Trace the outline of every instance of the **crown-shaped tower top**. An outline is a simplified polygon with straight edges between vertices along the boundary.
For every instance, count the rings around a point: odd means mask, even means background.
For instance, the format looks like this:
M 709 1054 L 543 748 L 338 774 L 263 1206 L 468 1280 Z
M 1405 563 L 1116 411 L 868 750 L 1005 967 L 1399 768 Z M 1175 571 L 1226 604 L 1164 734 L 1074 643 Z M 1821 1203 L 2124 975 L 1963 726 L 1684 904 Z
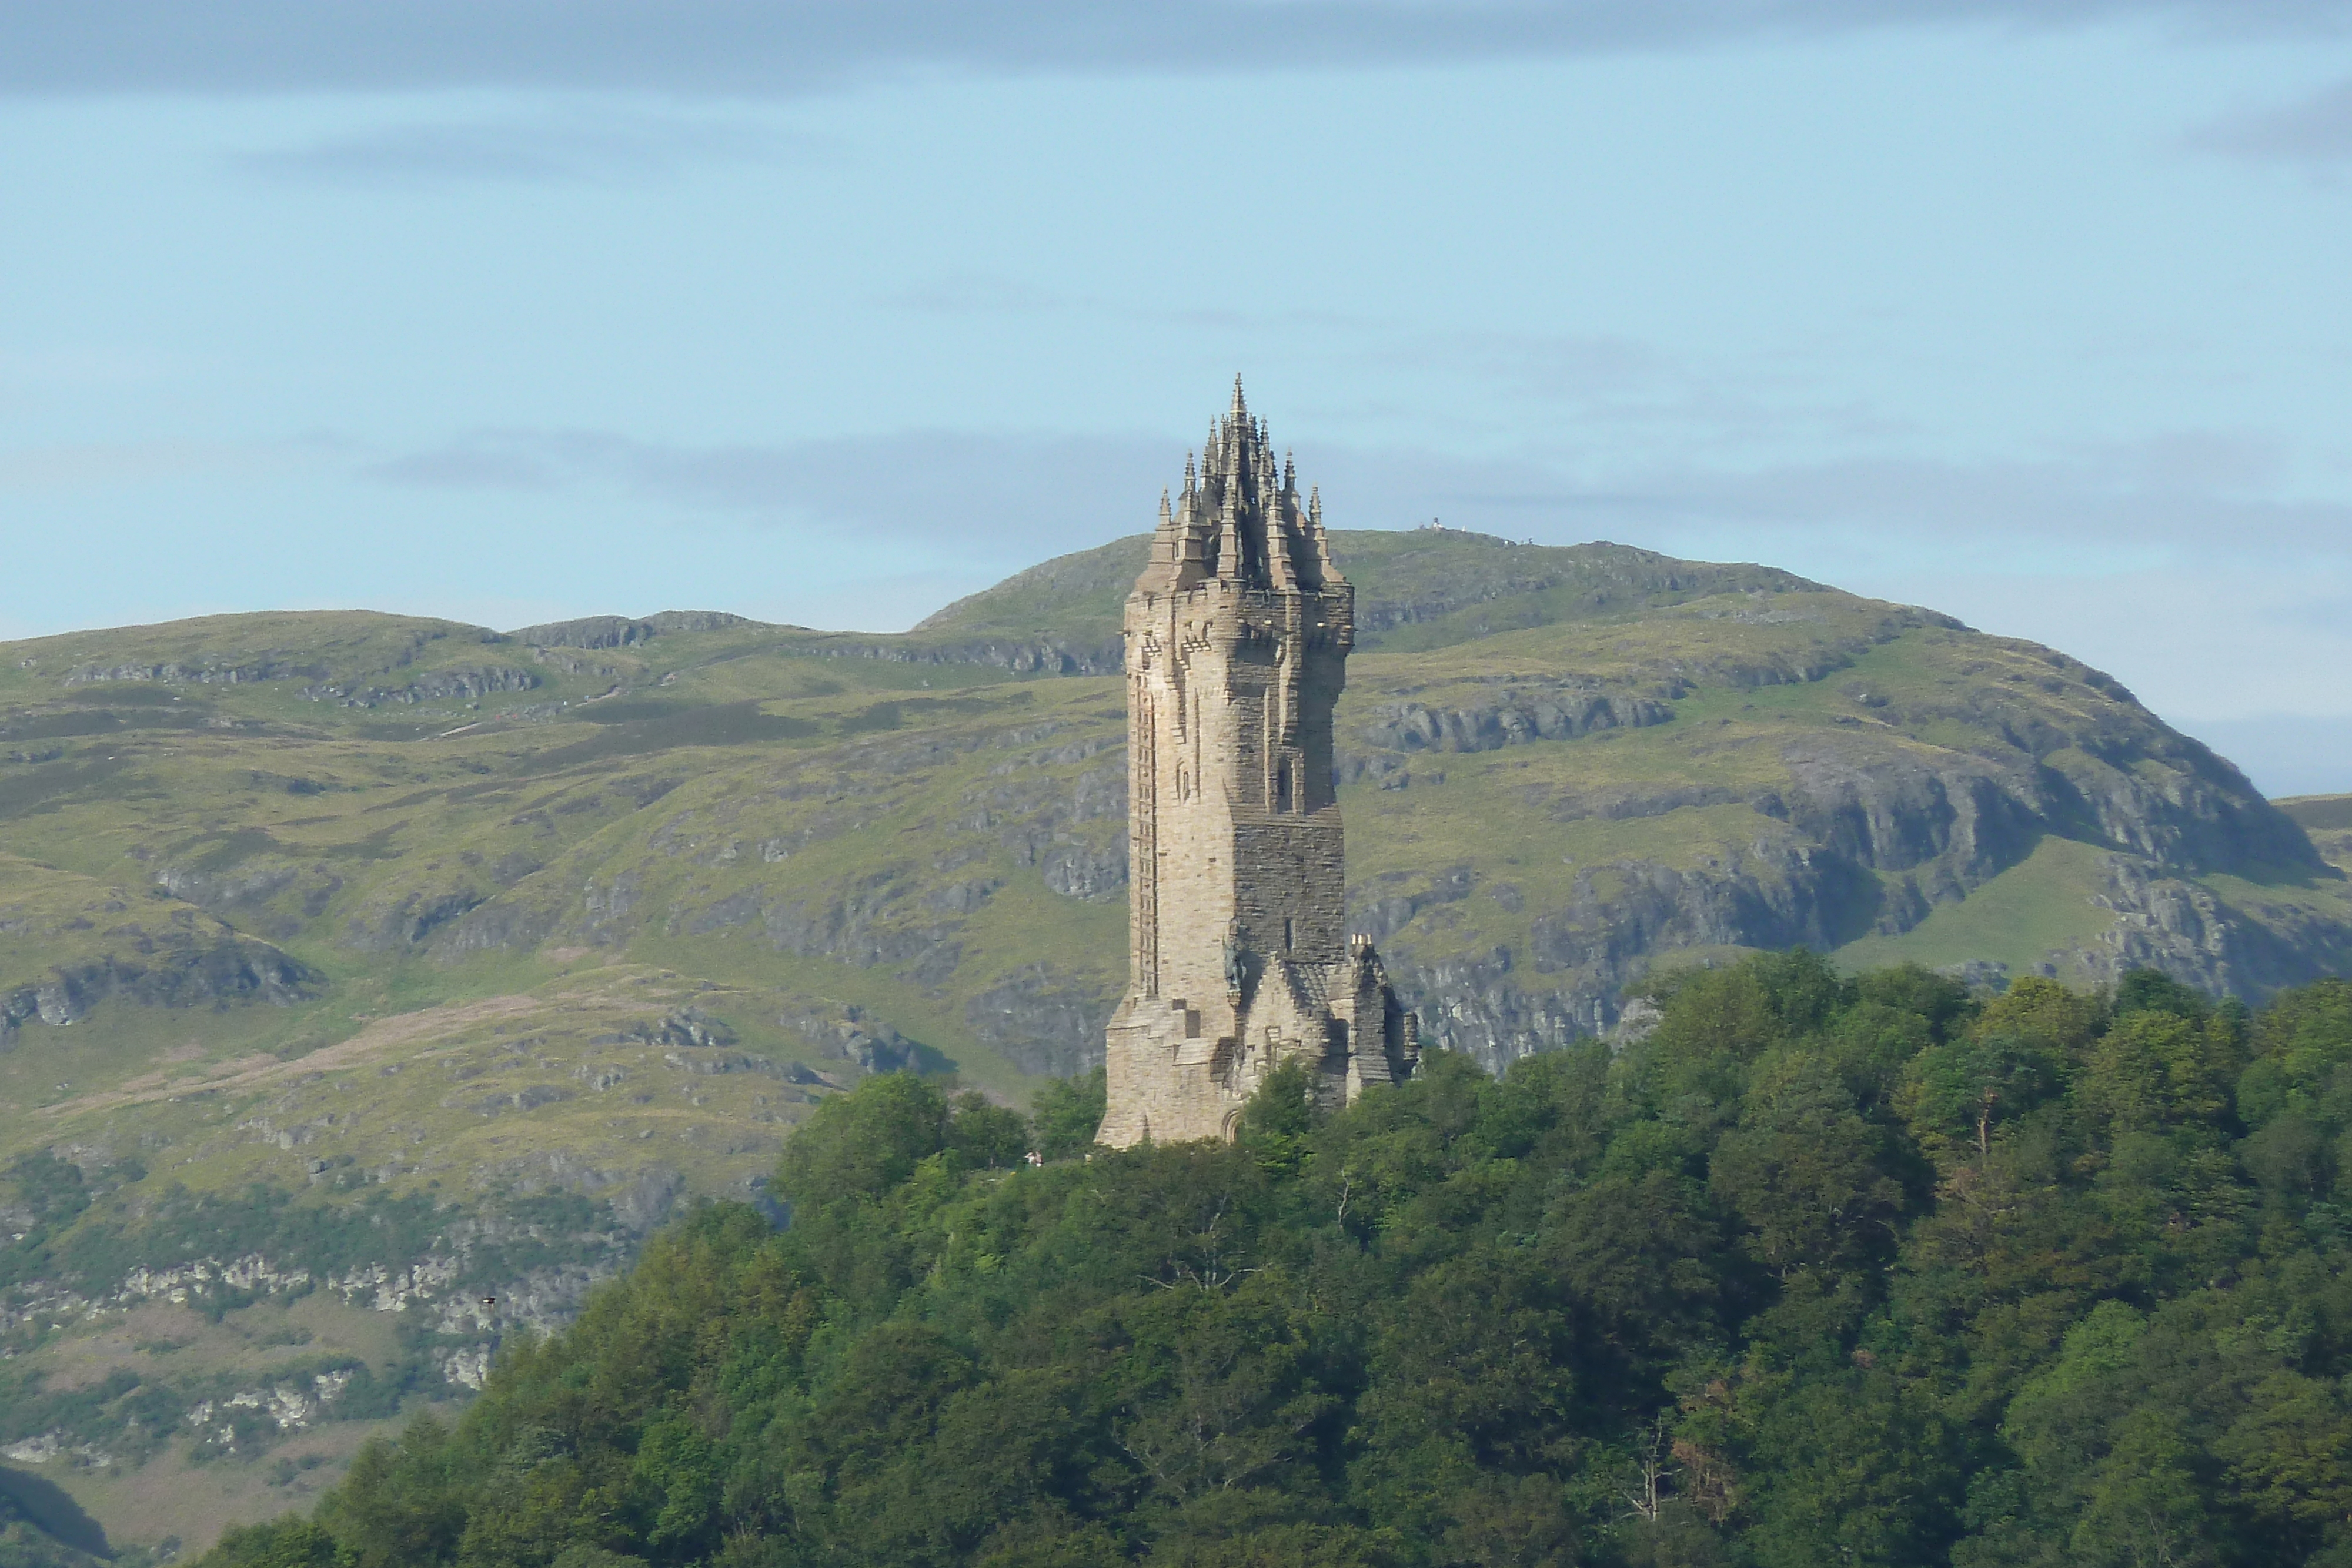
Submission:
M 1294 464 L 1286 458 L 1277 464 L 1265 422 L 1252 418 L 1237 374 L 1230 411 L 1213 425 L 1196 471 L 1192 455 L 1187 457 L 1182 488 L 1171 509 L 1162 511 L 1150 564 L 1136 586 L 1145 592 L 1181 591 L 1215 579 L 1275 591 L 1313 591 L 1344 582 L 1331 562 L 1318 497 L 1298 496 Z

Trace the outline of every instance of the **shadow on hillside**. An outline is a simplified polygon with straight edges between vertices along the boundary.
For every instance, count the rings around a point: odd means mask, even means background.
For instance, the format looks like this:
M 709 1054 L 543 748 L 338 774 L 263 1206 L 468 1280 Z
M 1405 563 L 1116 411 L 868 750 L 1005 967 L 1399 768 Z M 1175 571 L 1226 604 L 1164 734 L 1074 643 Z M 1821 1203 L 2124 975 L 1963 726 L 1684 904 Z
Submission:
M 43 1477 L 6 1466 L 0 1466 L 0 1496 L 28 1521 L 62 1544 L 89 1554 L 110 1559 L 115 1555 L 101 1528 L 63 1489 Z

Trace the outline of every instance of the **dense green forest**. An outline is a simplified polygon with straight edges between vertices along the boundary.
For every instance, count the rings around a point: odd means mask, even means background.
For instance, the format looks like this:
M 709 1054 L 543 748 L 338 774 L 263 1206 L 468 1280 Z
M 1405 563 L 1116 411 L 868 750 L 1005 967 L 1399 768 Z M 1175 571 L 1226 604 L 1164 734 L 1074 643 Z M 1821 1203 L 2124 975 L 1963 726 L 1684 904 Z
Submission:
M 209 1568 L 624 1568 L 627 1564 L 806 1565 L 2170 1563 L 2352 1563 L 2352 983 L 2322 981 L 2250 1013 L 2141 970 L 2096 996 L 2032 978 L 1992 998 L 1915 967 L 1848 977 L 1801 951 L 1683 975 L 1645 1038 L 1526 1057 L 1497 1080 L 1440 1052 L 1415 1082 L 1327 1115 L 1280 1073 L 1254 1100 L 1238 1144 L 1086 1152 L 1096 1101 L 1077 1084 L 1045 1095 L 1034 1121 L 900 1073 L 827 1101 L 786 1148 L 777 1183 L 794 1217 L 781 1231 L 750 1207 L 713 1205 L 670 1228 L 560 1337 L 508 1349 L 485 1396 L 451 1427 L 425 1419 L 367 1450 L 312 1516 L 232 1531 Z

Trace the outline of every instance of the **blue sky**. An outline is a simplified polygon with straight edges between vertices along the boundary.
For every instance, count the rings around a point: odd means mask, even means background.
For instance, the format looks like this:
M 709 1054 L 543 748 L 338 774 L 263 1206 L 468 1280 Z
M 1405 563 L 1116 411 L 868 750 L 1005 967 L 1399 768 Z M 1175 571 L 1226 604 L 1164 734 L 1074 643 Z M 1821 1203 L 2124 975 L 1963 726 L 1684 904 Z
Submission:
M 2352 5 L 1755 0 L 1487 4 L 834 5 L 416 3 L 0 4 L 0 449 L 1 637 L 248 608 L 361 606 L 513 625 L 567 614 L 704 606 L 820 626 L 898 627 L 1026 563 L 1143 528 L 1238 371 L 1340 527 L 1447 523 L 1559 544 L 1605 538 L 1686 556 L 1762 560 L 2062 647 L 2106 669 L 2281 793 L 2352 785 Z

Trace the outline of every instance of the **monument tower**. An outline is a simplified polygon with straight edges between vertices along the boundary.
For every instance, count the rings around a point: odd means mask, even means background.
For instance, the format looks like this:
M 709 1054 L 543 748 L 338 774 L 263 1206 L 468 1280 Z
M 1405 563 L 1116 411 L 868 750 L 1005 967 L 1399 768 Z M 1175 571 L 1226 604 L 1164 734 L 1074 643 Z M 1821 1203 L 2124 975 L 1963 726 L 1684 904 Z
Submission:
M 1403 1080 L 1418 1058 L 1415 1019 L 1399 1006 L 1370 939 L 1345 933 L 1343 837 L 1333 778 L 1333 716 L 1353 634 L 1353 590 L 1332 564 L 1318 494 L 1301 499 L 1288 459 L 1277 465 L 1264 425 L 1248 413 L 1237 377 L 1231 411 L 1213 426 L 1197 472 L 1190 456 L 1175 506 L 1163 495 L 1151 558 L 1125 604 L 1130 789 L 1130 983 L 1107 1030 L 1108 1108 L 1098 1140 L 1114 1145 L 1231 1136 L 1243 1103 L 1278 1062 L 1302 1060 L 1327 1104 L 1351 1101 L 1365 1085 Z

